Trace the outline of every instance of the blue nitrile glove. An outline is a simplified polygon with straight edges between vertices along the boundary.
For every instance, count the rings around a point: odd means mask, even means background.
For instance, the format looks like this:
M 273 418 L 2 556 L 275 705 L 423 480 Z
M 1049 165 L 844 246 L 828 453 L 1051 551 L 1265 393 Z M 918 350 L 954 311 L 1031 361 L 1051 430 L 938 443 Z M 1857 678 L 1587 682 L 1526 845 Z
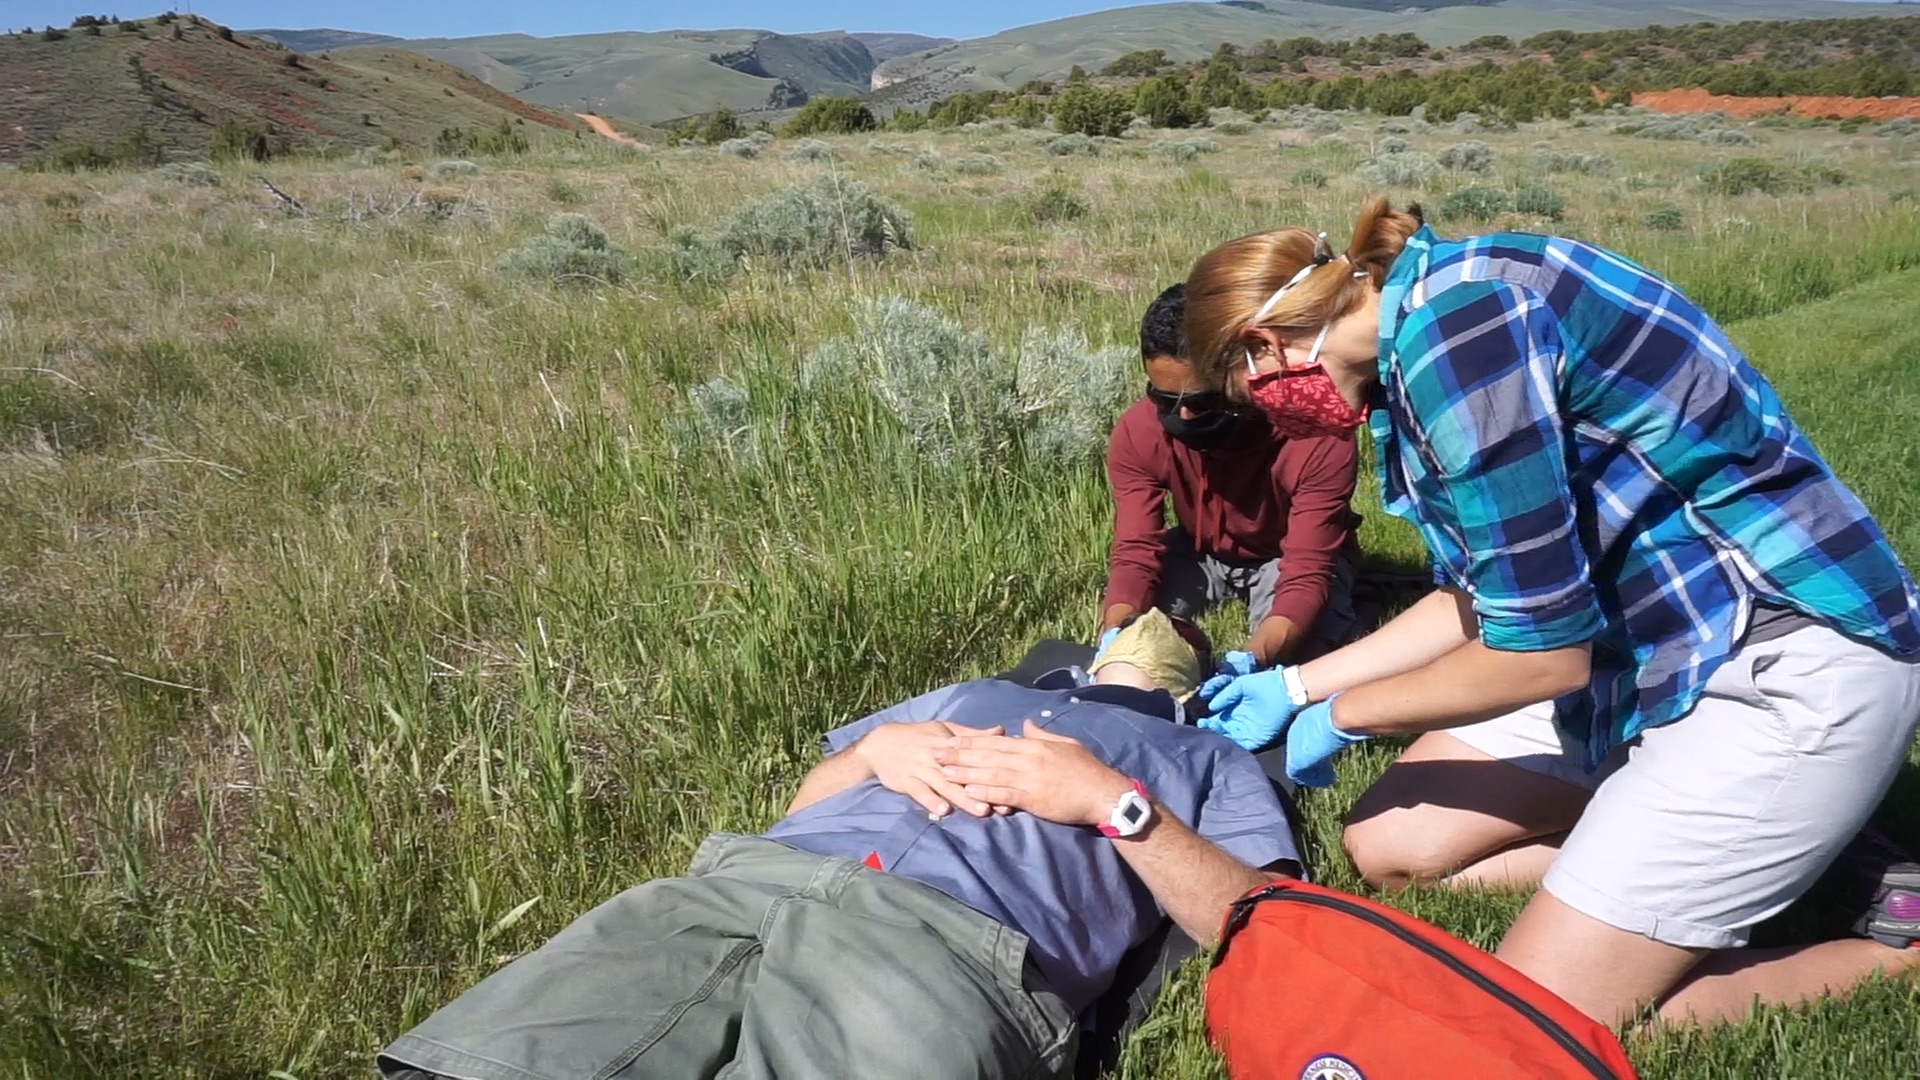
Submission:
M 1259 664 L 1253 654 L 1243 651 L 1233 651 L 1227 653 L 1218 667 L 1216 674 L 1203 683 L 1200 692 L 1204 699 L 1210 699 L 1237 678 L 1252 674 L 1259 669 Z
M 1336 777 L 1330 759 L 1346 747 L 1368 740 L 1369 736 L 1342 731 L 1333 722 L 1333 703 L 1339 695 L 1311 705 L 1300 711 L 1287 730 L 1286 765 L 1288 778 L 1299 786 L 1319 788 L 1332 786 Z
M 1200 728 L 1222 734 L 1249 751 L 1260 751 L 1276 743 L 1299 710 L 1292 702 L 1284 677 L 1284 667 L 1237 677 L 1208 702 L 1213 713 L 1198 722 Z
M 1097 662 L 1121 632 L 1117 626 L 1104 631 L 1098 639 L 1093 661 Z

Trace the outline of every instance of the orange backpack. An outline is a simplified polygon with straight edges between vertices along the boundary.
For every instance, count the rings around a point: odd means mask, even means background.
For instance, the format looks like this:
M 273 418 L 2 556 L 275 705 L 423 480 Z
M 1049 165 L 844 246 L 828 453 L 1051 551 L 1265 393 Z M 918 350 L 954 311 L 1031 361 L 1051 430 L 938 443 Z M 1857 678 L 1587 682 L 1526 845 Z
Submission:
M 1205 992 L 1208 1033 L 1225 1056 L 1232 1080 L 1465 1080 L 1491 1077 L 1632 1080 L 1636 1073 L 1613 1033 L 1501 961 L 1415 917 L 1364 899 L 1296 881 L 1277 881 L 1246 894 L 1231 907 Z

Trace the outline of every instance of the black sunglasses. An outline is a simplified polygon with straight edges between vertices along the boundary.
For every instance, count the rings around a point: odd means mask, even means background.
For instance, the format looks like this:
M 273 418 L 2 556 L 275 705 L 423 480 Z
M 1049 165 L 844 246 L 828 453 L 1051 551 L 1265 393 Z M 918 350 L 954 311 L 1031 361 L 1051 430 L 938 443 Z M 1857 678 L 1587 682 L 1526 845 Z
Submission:
M 1203 391 L 1191 393 L 1181 393 L 1165 391 L 1148 384 L 1145 396 L 1154 403 L 1157 410 L 1163 414 L 1171 413 L 1183 407 L 1197 414 L 1206 414 L 1220 411 L 1229 407 L 1229 401 L 1223 393 L 1216 391 Z

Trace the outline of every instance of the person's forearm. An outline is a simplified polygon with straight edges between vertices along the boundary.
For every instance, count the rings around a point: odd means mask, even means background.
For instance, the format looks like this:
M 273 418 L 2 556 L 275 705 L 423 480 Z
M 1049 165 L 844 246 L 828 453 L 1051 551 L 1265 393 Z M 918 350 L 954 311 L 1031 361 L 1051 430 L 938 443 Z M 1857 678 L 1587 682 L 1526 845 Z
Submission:
M 787 811 L 789 816 L 809 806 L 847 790 L 873 777 L 872 769 L 859 753 L 857 743 L 819 762 L 803 779 Z
M 1467 596 L 1455 590 L 1435 589 L 1371 635 L 1301 666 L 1298 672 L 1311 700 L 1319 701 L 1354 688 L 1422 668 L 1478 638 L 1478 625 Z
M 1586 644 L 1536 652 L 1504 652 L 1473 641 L 1420 668 L 1344 692 L 1333 705 L 1333 723 L 1343 731 L 1374 736 L 1412 734 L 1462 726 L 1501 716 L 1523 707 L 1556 698 L 1585 686 L 1590 678 L 1590 649 Z
M 1271 616 L 1262 621 L 1249 642 L 1247 651 L 1253 654 L 1263 668 L 1284 662 L 1304 639 L 1305 635 L 1294 621 L 1283 616 Z
M 1114 603 L 1106 608 L 1102 618 L 1100 628 L 1101 632 L 1118 626 L 1128 618 L 1135 614 L 1137 609 L 1134 605 L 1123 603 Z
M 1248 866 L 1200 836 L 1156 803 L 1154 821 L 1145 833 L 1136 838 L 1116 838 L 1111 842 L 1166 912 L 1186 934 L 1205 947 L 1217 942 L 1226 910 L 1234 900 L 1271 879 L 1267 874 Z

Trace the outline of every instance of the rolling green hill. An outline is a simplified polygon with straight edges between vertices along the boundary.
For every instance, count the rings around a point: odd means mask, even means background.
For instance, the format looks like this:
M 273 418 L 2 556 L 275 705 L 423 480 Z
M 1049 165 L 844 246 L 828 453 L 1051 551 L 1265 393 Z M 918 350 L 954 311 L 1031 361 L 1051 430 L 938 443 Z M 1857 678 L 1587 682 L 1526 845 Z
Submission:
M 526 132 L 580 129 L 579 121 L 522 102 L 447 64 L 395 48 L 355 49 L 352 61 L 296 53 L 276 44 L 187 17 L 124 22 L 89 33 L 77 28 L 51 41 L 44 35 L 0 36 L 0 161 L 28 159 L 64 150 L 93 147 L 105 151 L 135 142 L 146 161 L 206 157 L 221 123 L 232 122 L 269 134 L 276 146 L 378 146 L 391 138 L 416 147 L 430 147 L 441 128 L 491 129 L 504 122 Z
M 906 33 L 859 32 L 849 35 L 865 44 L 877 63 L 912 53 L 918 52 L 952 43 L 953 39 Z
M 570 111 L 588 111 L 644 123 L 662 121 L 724 106 L 739 113 L 798 104 L 810 96 L 864 93 L 877 61 L 859 36 L 840 33 L 783 36 L 753 29 L 602 34 L 547 38 L 520 35 L 408 41 L 405 47 L 466 69 L 497 88 L 532 102 Z M 928 39 L 885 34 L 882 44 L 918 44 Z
M 1382 33 L 1413 33 L 1435 45 L 1459 44 L 1486 34 L 1504 34 L 1516 39 L 1553 29 L 1596 30 L 1691 23 L 1781 19 L 1862 17 L 1912 14 L 1913 5 L 1795 0 L 1517 0 L 1495 4 L 1460 4 L 1403 12 L 1377 9 L 1375 0 L 1335 0 L 1326 4 L 1293 0 L 1258 0 L 1252 3 L 1174 3 L 1124 8 L 1027 26 L 902 57 L 881 64 L 873 76 L 876 89 L 924 80 L 917 93 L 904 87 L 888 96 L 922 101 L 960 90 L 1008 89 L 1032 79 L 1058 80 L 1077 65 L 1094 72 L 1127 51 L 1160 48 L 1175 62 L 1202 59 L 1224 41 L 1242 45 L 1297 36 L 1339 39 Z

